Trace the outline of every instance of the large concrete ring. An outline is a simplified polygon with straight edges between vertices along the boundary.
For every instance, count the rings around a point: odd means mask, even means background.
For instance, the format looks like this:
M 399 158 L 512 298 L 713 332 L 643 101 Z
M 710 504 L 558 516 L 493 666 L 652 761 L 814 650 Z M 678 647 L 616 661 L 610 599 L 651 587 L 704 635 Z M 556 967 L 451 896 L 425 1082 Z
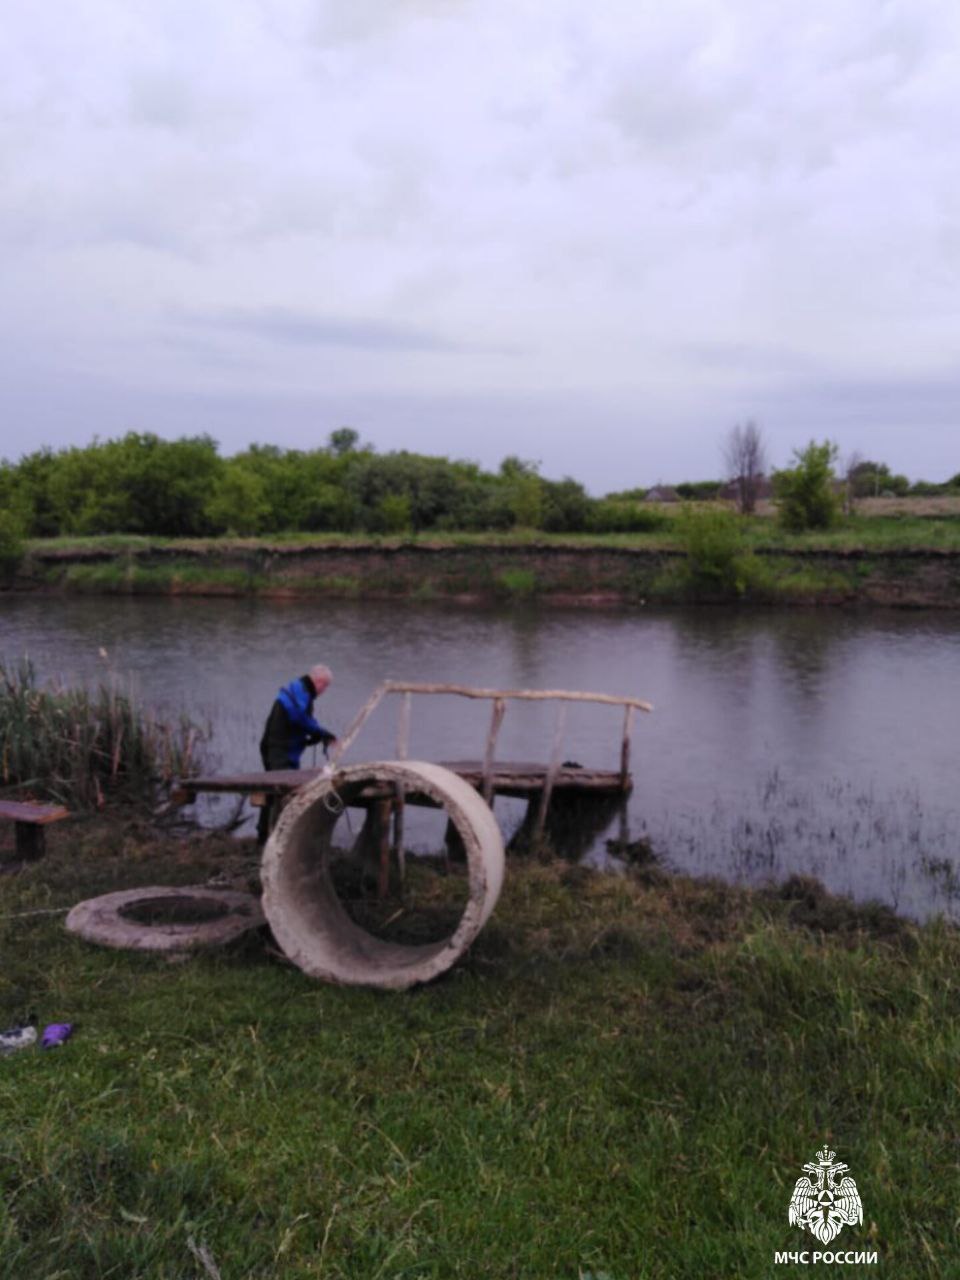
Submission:
M 227 944 L 246 931 L 264 925 L 263 913 L 255 897 L 246 893 L 200 886 L 148 887 L 111 893 L 79 903 L 67 915 L 65 928 L 88 941 L 115 948 L 168 952 L 175 952 Z M 152 907 L 160 916 L 179 907 L 185 911 L 216 912 L 213 918 L 182 922 L 160 919 L 152 924 L 136 917 L 137 912 L 149 915 Z
M 501 834 L 491 810 L 479 794 L 457 775 L 430 762 L 393 761 L 355 765 L 316 779 L 296 792 L 286 805 L 264 851 L 261 869 L 264 913 L 278 943 L 288 958 L 308 975 L 334 983 L 400 989 L 428 981 L 447 970 L 469 947 L 491 914 L 501 891 L 504 872 L 504 852 Z M 452 935 L 425 945 L 405 945 L 382 940 L 366 932 L 349 917 L 331 880 L 328 854 L 333 830 L 343 803 L 357 797 L 357 793 L 378 784 L 400 785 L 406 792 L 424 794 L 447 812 L 463 841 L 468 865 L 468 903 Z

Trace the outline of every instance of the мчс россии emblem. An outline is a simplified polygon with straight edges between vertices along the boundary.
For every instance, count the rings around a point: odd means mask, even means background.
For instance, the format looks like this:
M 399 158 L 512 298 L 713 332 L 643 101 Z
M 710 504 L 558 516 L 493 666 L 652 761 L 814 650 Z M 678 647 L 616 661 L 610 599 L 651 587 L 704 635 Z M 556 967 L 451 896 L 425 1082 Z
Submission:
M 839 1233 L 844 1225 L 860 1224 L 863 1220 L 862 1204 L 854 1179 L 845 1175 L 849 1166 L 835 1161 L 835 1152 L 825 1147 L 816 1153 L 818 1163 L 807 1162 L 802 1168 L 814 1177 L 803 1176 L 798 1179 L 792 1194 L 789 1209 L 789 1223 L 810 1231 L 822 1244 L 829 1244 Z

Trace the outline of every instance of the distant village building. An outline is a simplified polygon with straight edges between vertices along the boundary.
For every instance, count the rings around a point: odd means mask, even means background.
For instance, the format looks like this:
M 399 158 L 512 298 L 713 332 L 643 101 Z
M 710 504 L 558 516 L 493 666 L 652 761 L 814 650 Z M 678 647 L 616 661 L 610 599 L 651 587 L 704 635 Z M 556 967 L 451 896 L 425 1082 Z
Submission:
M 677 502 L 679 499 L 674 487 L 663 485 L 657 485 L 646 492 L 644 496 L 644 501 L 649 502 Z

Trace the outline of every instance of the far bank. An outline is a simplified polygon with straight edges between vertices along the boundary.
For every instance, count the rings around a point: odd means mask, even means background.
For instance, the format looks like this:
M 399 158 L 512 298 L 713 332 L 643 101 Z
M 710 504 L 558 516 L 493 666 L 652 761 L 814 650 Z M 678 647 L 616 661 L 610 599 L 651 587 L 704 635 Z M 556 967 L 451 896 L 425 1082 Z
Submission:
M 527 600 L 545 604 L 723 603 L 829 605 L 874 605 L 923 608 L 960 608 L 960 547 L 903 545 L 779 544 L 745 546 L 719 559 L 685 550 L 664 538 L 577 539 L 538 537 L 361 538 L 161 540 L 141 537 L 32 542 L 8 584 L 15 591 L 161 595 L 448 599 L 460 601 Z

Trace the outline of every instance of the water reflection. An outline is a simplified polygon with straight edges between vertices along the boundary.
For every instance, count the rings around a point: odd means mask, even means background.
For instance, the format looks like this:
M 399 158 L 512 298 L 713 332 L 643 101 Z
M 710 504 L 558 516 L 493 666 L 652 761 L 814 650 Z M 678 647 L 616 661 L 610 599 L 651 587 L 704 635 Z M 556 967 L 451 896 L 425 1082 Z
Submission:
M 278 686 L 320 659 L 333 666 L 336 681 L 322 704 L 321 720 L 341 730 L 374 686 L 387 676 L 508 687 L 578 688 L 649 697 L 657 711 L 638 718 L 633 759 L 636 787 L 627 812 L 633 834 L 645 833 L 674 866 L 750 880 L 801 872 L 820 875 L 832 889 L 884 898 L 913 913 L 954 909 L 958 860 L 957 725 L 960 721 L 960 619 L 947 613 L 753 612 L 719 609 L 661 611 L 488 609 L 406 603 L 48 597 L 4 597 L 0 603 L 0 650 L 9 658 L 28 650 L 41 674 L 91 680 L 103 674 L 100 648 L 147 699 L 212 720 L 219 762 L 224 769 L 256 767 L 259 729 Z M 417 701 L 412 724 L 411 753 L 432 760 L 480 753 L 490 714 L 489 704 L 437 698 Z M 615 709 L 580 705 L 569 711 L 565 755 L 598 767 L 617 768 L 621 717 Z M 514 704 L 508 708 L 499 743 L 502 758 L 545 760 L 554 722 L 550 705 Z M 399 701 L 393 699 L 374 715 L 357 746 L 358 759 L 394 754 Z

